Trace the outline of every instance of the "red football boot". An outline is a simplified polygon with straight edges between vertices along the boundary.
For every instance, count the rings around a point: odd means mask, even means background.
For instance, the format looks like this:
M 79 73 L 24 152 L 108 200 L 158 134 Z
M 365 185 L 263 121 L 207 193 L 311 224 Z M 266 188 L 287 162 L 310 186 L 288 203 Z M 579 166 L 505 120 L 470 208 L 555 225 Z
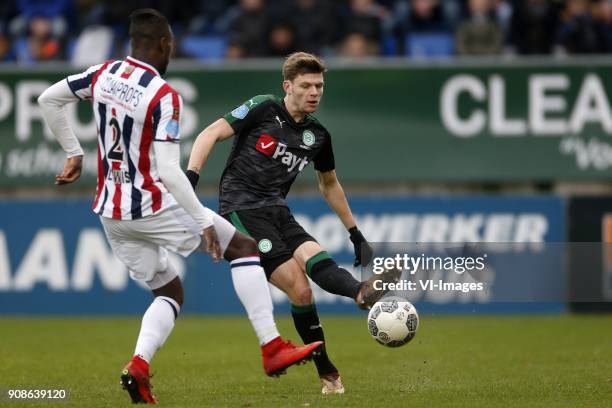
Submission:
M 134 356 L 123 369 L 121 377 L 121 383 L 124 389 L 128 391 L 133 403 L 141 403 L 156 404 L 157 402 L 156 398 L 152 395 L 151 388 L 149 370 L 149 365 L 145 360 L 138 356 Z
M 285 341 L 279 336 L 262 346 L 262 353 L 264 369 L 265 373 L 269 376 L 278 377 L 286 372 L 287 368 L 295 364 L 302 364 L 312 359 L 313 355 L 317 354 L 319 349 L 324 342 L 318 341 L 302 346 L 295 346 L 289 341 Z

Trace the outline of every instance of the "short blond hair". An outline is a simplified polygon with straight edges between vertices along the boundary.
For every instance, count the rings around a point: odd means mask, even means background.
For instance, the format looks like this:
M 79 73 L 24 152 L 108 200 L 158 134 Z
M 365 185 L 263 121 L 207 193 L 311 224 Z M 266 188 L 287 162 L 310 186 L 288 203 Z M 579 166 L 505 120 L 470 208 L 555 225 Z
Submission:
M 325 63 L 318 57 L 312 54 L 303 52 L 296 52 L 289 55 L 286 59 L 283 65 L 282 70 L 284 80 L 292 81 L 299 75 L 310 73 L 323 73 L 327 71 Z

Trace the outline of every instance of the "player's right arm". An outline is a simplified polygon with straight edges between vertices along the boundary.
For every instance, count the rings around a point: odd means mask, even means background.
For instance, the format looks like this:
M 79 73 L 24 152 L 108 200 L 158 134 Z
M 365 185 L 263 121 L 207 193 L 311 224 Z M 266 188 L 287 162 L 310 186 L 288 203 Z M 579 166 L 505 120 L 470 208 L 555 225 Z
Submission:
M 210 125 L 201 132 L 196 139 L 192 148 L 186 174 L 194 189 L 199 179 L 199 173 L 206 162 L 211 151 L 215 143 L 225 140 L 235 135 L 241 135 L 258 120 L 258 112 L 267 105 L 263 102 L 268 102 L 274 100 L 274 95 L 257 95 L 248 100 Z
M 228 139 L 234 135 L 234 130 L 225 118 L 221 118 L 216 121 L 204 129 L 197 137 L 193 145 L 190 156 L 187 169 L 187 175 L 193 187 L 197 184 L 197 180 L 201 169 L 205 164 L 215 143 Z
M 68 121 L 65 105 L 76 102 L 82 99 L 91 98 L 91 85 L 93 77 L 103 65 L 98 65 L 89 68 L 85 72 L 70 76 L 54 84 L 48 88 L 39 96 L 38 101 L 44 120 L 68 156 L 62 172 L 55 177 L 55 184 L 60 185 L 74 182 L 80 177 L 82 165 L 83 150 Z

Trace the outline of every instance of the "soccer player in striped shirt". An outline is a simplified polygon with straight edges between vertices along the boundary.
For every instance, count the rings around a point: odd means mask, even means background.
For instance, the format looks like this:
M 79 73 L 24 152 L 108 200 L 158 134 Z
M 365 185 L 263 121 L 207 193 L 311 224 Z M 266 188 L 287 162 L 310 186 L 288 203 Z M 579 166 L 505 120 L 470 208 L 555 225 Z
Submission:
M 93 209 L 100 219 L 113 252 L 127 267 L 132 278 L 146 283 L 155 295 L 154 300 L 145 313 L 133 357 L 124 369 L 120 380 L 134 402 L 156 403 L 149 384 L 149 365 L 154 354 L 163 344 L 171 332 L 183 302 L 183 290 L 181 281 L 167 256 L 168 250 L 187 256 L 197 249 L 207 252 L 218 262 L 222 256 L 230 262 L 233 284 L 260 341 L 265 372 L 269 375 L 280 375 L 291 365 L 310 358 L 322 345 L 321 341 L 298 347 L 281 339 L 273 318 L 273 307 L 265 274 L 261 266 L 255 240 L 235 230 L 232 224 L 200 203 L 180 167 L 179 159 L 180 123 L 182 100 L 178 93 L 161 78 L 167 67 L 172 49 L 173 35 L 165 17 L 153 9 L 139 9 L 130 16 L 131 55 L 124 60 L 110 61 L 90 68 L 80 74 L 70 76 L 47 89 L 39 98 L 45 120 L 67 154 L 64 170 L 54 179 L 57 185 L 72 183 L 80 177 L 83 151 L 67 120 L 64 105 L 81 100 L 89 100 L 92 104 L 98 130 L 98 180 Z

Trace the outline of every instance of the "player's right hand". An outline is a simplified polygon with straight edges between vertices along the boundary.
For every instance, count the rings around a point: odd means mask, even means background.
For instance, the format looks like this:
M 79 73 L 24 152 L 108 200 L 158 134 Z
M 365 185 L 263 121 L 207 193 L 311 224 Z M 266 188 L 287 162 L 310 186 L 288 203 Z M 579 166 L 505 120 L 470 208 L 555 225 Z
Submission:
M 82 168 L 82 160 L 83 156 L 76 156 L 67 158 L 62 172 L 55 177 L 55 184 L 60 185 L 69 184 L 75 181 L 80 177 Z
M 199 180 L 199 174 L 195 171 L 190 169 L 186 171 L 185 174 L 187 177 L 194 190 L 195 190 Z
M 222 255 L 220 244 L 214 226 L 210 226 L 203 230 L 202 237 L 202 246 L 206 252 L 210 254 L 213 259 L 215 263 L 221 261 Z

